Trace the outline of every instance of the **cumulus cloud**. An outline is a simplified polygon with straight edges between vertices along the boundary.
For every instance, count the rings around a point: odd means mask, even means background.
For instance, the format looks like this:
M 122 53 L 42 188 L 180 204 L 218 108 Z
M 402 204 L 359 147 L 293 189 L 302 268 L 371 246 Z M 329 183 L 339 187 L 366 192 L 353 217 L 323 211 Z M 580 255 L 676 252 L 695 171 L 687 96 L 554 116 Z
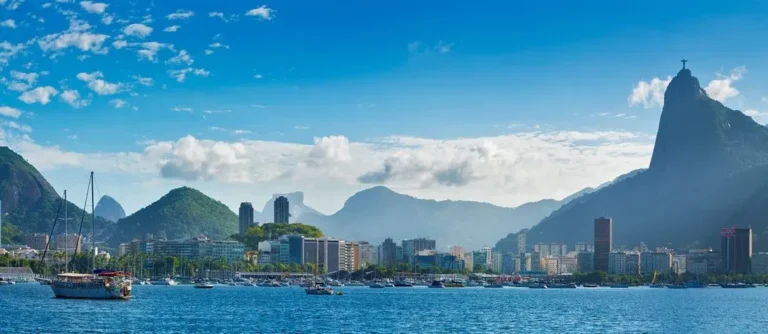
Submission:
M 728 74 L 716 73 L 717 79 L 712 80 L 704 89 L 711 98 L 721 102 L 725 102 L 729 98 L 737 96 L 741 93 L 737 89 L 732 86 L 733 82 L 740 80 L 747 71 L 744 65 L 731 70 Z
M 124 40 L 117 40 L 112 43 L 112 44 L 115 49 L 121 49 L 127 46 L 129 44 Z
M 88 32 L 75 31 L 65 33 L 48 35 L 39 39 L 38 42 L 39 47 L 45 52 L 50 51 L 57 51 L 72 47 L 79 49 L 82 51 L 90 51 L 97 54 L 105 54 L 109 51 L 103 45 L 106 40 L 110 36 L 102 34 L 96 34 Z
M 103 14 L 105 11 L 108 5 L 104 3 L 95 3 L 91 1 L 82 1 L 81 0 L 80 5 L 86 12 L 96 14 Z
M 186 107 L 176 106 L 172 108 L 173 111 L 180 112 L 192 112 L 193 110 L 192 108 Z
M 44 105 L 49 104 L 51 97 L 58 95 L 58 91 L 54 88 L 50 86 L 42 86 L 29 91 L 23 93 L 18 99 L 28 104 L 39 103 Z
M 196 76 L 201 76 L 206 77 L 211 73 L 204 69 L 194 69 L 196 68 L 188 68 L 177 70 L 172 70 L 168 71 L 169 75 L 173 78 L 180 82 L 185 82 L 187 74 L 192 74 Z
M 76 90 L 64 90 L 60 96 L 61 99 L 74 108 L 84 107 L 90 104 L 91 100 L 82 99 L 78 91 Z
M 181 27 L 177 25 L 174 25 L 172 26 L 167 27 L 162 31 L 167 32 L 176 32 Z
M 20 110 L 11 107 L 5 106 L 1 106 L 0 109 L 0 115 L 7 117 L 15 118 L 19 118 L 22 113 Z
M 175 56 L 169 59 L 166 63 L 171 64 L 183 64 L 190 65 L 195 62 L 194 61 L 190 55 L 188 54 L 186 50 L 183 49 L 179 51 L 178 55 Z
M 127 103 L 127 102 L 123 100 L 119 99 L 112 99 L 114 100 L 110 100 L 109 103 L 116 108 L 119 109 L 128 104 Z
M 245 13 L 246 16 L 254 16 L 264 20 L 270 20 L 274 18 L 274 10 L 269 8 L 265 5 L 260 6 L 260 7 L 253 9 L 250 10 Z
M 123 29 L 123 34 L 140 38 L 144 38 L 150 35 L 153 30 L 153 28 L 143 24 L 139 23 L 135 23 L 129 25 Z
M 132 78 L 138 82 L 140 84 L 144 86 L 151 86 L 154 84 L 154 80 L 151 78 L 147 77 L 133 76 Z
M 7 19 L 3 21 L 0 21 L 0 27 L 15 29 L 16 27 L 15 21 L 12 19 Z
M 194 12 L 190 11 L 182 10 L 177 10 L 175 13 L 169 14 L 166 18 L 170 20 L 182 20 L 190 18 L 194 16 Z
M 83 72 L 77 74 L 77 78 L 82 81 L 87 82 L 87 87 L 99 95 L 111 95 L 115 94 L 119 92 L 124 88 L 124 84 L 120 83 L 111 83 L 103 80 L 103 73 L 99 71 L 88 74 Z
M 226 23 L 230 22 L 231 21 L 237 21 L 238 17 L 236 14 L 231 15 L 230 17 L 226 17 L 224 13 L 220 12 L 209 12 L 208 14 L 210 18 L 211 17 L 217 18 L 221 20 Z
M 673 77 L 669 76 L 665 79 L 661 79 L 656 77 L 649 81 L 639 81 L 634 87 L 628 99 L 629 105 L 632 106 L 641 105 L 645 108 L 662 107 L 664 102 L 664 92 L 671 81 Z
M 152 41 L 153 42 L 145 42 L 140 44 L 142 49 L 138 50 L 139 59 L 145 59 L 153 62 L 157 62 L 156 56 L 159 50 L 165 48 L 171 48 L 172 50 L 172 45 L 170 46 L 166 44 Z

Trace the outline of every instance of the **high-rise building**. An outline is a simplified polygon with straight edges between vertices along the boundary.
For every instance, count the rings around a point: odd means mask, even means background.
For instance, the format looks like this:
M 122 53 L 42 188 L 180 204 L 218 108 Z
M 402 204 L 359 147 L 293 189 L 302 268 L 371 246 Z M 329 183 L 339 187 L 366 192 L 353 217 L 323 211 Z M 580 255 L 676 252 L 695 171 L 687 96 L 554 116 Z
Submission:
M 384 266 L 394 266 L 397 262 L 397 246 L 391 238 L 386 238 L 384 242 L 382 243 L 379 256 L 380 259 L 379 263 Z
M 458 259 L 462 260 L 465 254 L 465 250 L 464 247 L 458 246 L 451 246 L 450 249 L 450 254 L 457 257 Z
M 673 273 L 678 275 L 686 273 L 687 269 L 687 265 L 686 264 L 687 260 L 687 256 L 683 254 L 677 254 L 679 255 L 674 255 L 672 259 L 672 271 Z
M 574 273 L 578 271 L 578 262 L 577 258 L 570 256 L 562 256 L 558 258 L 558 274 L 567 274 Z
M 612 250 L 612 219 L 610 218 L 601 217 L 594 220 L 594 254 L 595 258 L 594 262 L 595 270 L 607 272 L 609 271 L 609 255 Z
M 341 256 L 341 270 L 352 272 L 360 269 L 360 245 L 358 242 L 350 241 L 342 241 L 340 245 L 342 255 Z
M 248 202 L 242 202 L 239 208 L 239 233 L 244 234 L 247 230 L 254 222 L 254 210 L 252 204 Z
M 501 273 L 507 275 L 515 273 L 520 271 L 519 266 L 519 258 L 512 253 L 502 253 L 502 266 Z
M 502 265 L 503 267 L 502 258 L 502 253 L 498 252 L 492 252 L 491 255 L 491 265 L 490 267 L 493 272 L 497 274 L 501 274 L 502 272 Z
M 284 237 L 284 238 L 288 245 L 288 260 L 290 264 L 304 264 L 304 237 L 297 235 L 292 235 Z
M 464 258 L 464 268 L 467 269 L 471 271 L 474 269 L 474 253 L 472 252 L 466 252 Z
M 69 254 L 79 253 L 83 246 L 83 239 L 80 235 L 69 233 L 71 234 L 61 234 L 55 237 L 56 249 L 59 250 L 65 251 Z
M 752 259 L 752 263 L 751 274 L 758 274 L 763 275 L 768 274 L 768 253 L 762 252 L 753 254 Z
M 627 271 L 627 255 L 623 252 L 610 252 L 609 255 L 609 264 L 607 272 L 609 274 L 625 274 Z
M 528 229 L 521 229 L 517 234 L 517 252 L 518 254 L 522 254 L 527 252 L 527 235 Z
M 751 228 L 725 228 L 721 230 L 721 250 L 723 271 L 728 274 L 732 273 L 747 274 L 751 271 L 752 246 L 752 233 Z
M 304 259 L 305 263 L 314 264 L 317 266 L 318 273 L 333 273 L 341 270 L 342 259 L 341 240 L 322 238 L 304 238 Z
M 647 251 L 641 253 L 641 268 L 640 272 L 643 274 L 652 274 L 655 272 L 664 274 L 669 273 L 672 266 L 672 257 L 671 253 L 667 252 L 651 252 Z
M 290 216 L 290 209 L 289 202 L 287 198 L 283 196 L 280 196 L 275 199 L 274 204 L 274 223 L 280 223 L 285 224 L 289 223 Z
M 532 252 L 530 255 L 530 270 L 533 272 L 541 272 L 545 270 L 545 269 L 542 262 L 543 258 L 541 253 L 539 252 Z
M 41 251 L 45 249 L 49 242 L 49 235 L 42 233 L 31 234 L 26 236 L 26 246 L 36 250 L 40 250 Z
M 686 272 L 694 275 L 709 274 L 711 275 L 723 273 L 723 267 L 722 263 L 723 259 L 720 252 L 714 251 L 710 249 L 695 249 L 690 251 L 685 257 L 685 268 Z
M 426 238 L 417 238 L 415 239 L 406 239 L 401 241 L 403 252 L 403 261 L 407 263 L 414 264 L 415 255 L 419 252 L 425 250 L 436 250 L 436 244 L 435 240 L 431 240 Z
M 492 255 L 492 249 L 489 247 L 484 247 L 480 249 L 480 251 L 485 253 L 485 260 L 486 258 L 485 266 L 486 268 L 490 268 L 491 267 Z
M 481 250 L 479 251 L 475 251 L 472 253 L 473 271 L 477 268 L 483 271 L 484 271 L 489 268 L 488 263 L 488 255 L 486 251 Z
M 590 252 L 581 252 L 577 254 L 577 271 L 581 273 L 591 273 L 595 271 L 594 264 L 594 253 Z
M 636 252 L 627 252 L 626 257 L 625 264 L 626 262 L 625 274 L 630 275 L 637 275 L 640 271 L 640 253 Z
M 360 264 L 361 268 L 366 267 L 370 265 L 374 265 L 378 263 L 377 247 L 373 245 L 366 241 L 360 241 L 359 244 L 360 260 Z

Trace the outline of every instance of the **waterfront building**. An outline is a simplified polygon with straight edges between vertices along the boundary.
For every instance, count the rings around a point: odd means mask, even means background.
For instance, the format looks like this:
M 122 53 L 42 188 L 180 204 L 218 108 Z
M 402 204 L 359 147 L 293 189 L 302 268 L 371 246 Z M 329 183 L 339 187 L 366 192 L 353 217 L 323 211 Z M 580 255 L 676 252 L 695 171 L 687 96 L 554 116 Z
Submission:
M 694 275 L 709 274 L 718 274 L 723 273 L 722 262 L 722 256 L 720 252 L 716 252 L 709 249 L 699 249 L 697 250 L 690 250 L 686 256 L 685 261 L 685 266 L 686 272 Z
M 558 258 L 558 267 L 557 274 L 569 274 L 573 273 L 578 272 L 578 261 L 575 257 L 571 256 L 562 256 Z
M 43 251 L 49 243 L 49 235 L 42 233 L 33 233 L 35 234 L 30 234 L 26 236 L 26 246 L 27 246 L 33 249 Z
M 434 269 L 438 268 L 446 270 L 461 270 L 464 266 L 463 261 L 461 258 L 451 254 L 440 253 L 434 250 L 423 250 L 416 254 L 415 259 L 415 265 L 420 268 L 430 269 Z
M 558 274 L 559 266 L 559 260 L 557 257 L 549 256 L 547 257 L 543 257 L 542 260 L 542 266 L 547 275 L 554 275 Z
M 577 271 L 581 273 L 591 273 L 595 271 L 594 264 L 594 253 L 590 252 L 579 252 L 577 255 Z
M 674 255 L 672 259 L 672 272 L 675 274 L 680 275 L 686 273 L 687 269 L 687 265 L 686 264 L 687 260 L 687 256 L 683 254 L 677 254 L 679 255 Z
M 482 271 L 484 271 L 489 268 L 488 263 L 488 253 L 483 250 L 478 250 L 480 251 L 475 251 L 472 253 L 473 257 L 473 261 L 472 259 L 473 265 L 472 270 L 474 271 L 475 267 L 479 266 Z
M 587 252 L 591 253 L 594 252 L 594 248 L 592 244 L 590 244 L 581 242 L 576 244 L 575 251 L 578 253 Z
M 624 252 L 620 252 L 616 251 L 618 252 L 613 252 L 609 253 L 609 264 L 607 274 L 625 274 L 627 271 L 627 256 Z
M 485 253 L 485 260 L 486 258 L 485 266 L 486 268 L 490 268 L 491 267 L 492 255 L 492 249 L 489 247 L 484 247 L 480 249 L 480 251 Z
M 366 241 L 360 241 L 359 244 L 360 260 L 360 264 L 361 268 L 366 267 L 372 265 L 378 264 L 378 251 L 377 253 L 378 248 Z
M 274 204 L 274 223 L 286 224 L 289 223 L 290 216 L 290 207 L 289 202 L 287 198 L 283 196 L 280 196 L 275 199 Z
M 751 269 L 752 247 L 752 232 L 751 228 L 725 228 L 721 230 L 721 249 L 723 272 L 727 274 L 733 273 L 744 274 L 748 274 Z
M 344 271 L 352 272 L 360 269 L 360 245 L 358 242 L 350 241 L 342 241 L 340 244 L 341 255 L 341 259 L 340 270 L 346 270 Z
M 396 264 L 397 254 L 397 246 L 391 238 L 386 238 L 382 244 L 380 250 L 379 255 L 380 259 L 379 263 L 384 266 L 392 266 Z
M 625 266 L 626 264 L 625 274 L 630 275 L 638 275 L 640 271 L 640 253 L 636 252 L 627 252 L 626 255 Z
M 647 251 L 641 253 L 641 268 L 640 272 L 643 274 L 653 274 L 654 272 L 661 273 L 669 273 L 672 266 L 672 255 L 667 252 L 653 252 Z
M 73 254 L 78 253 L 81 251 L 83 244 L 83 237 L 76 234 L 71 233 L 69 234 L 60 234 L 55 237 L 56 250 L 64 251 L 68 254 Z
M 519 257 L 514 256 L 514 254 L 510 253 L 503 253 L 501 261 L 502 263 L 501 273 L 505 275 L 509 275 L 520 271 L 519 266 Z
M 268 253 L 270 252 L 260 252 L 259 255 L 257 264 L 264 266 L 263 265 L 271 264 L 271 254 Z
M 609 272 L 609 255 L 612 250 L 612 218 L 601 217 L 594 220 L 594 254 L 595 258 L 594 262 L 595 270 Z
M 768 274 L 768 253 L 764 252 L 760 252 L 752 255 L 751 270 L 751 274 L 758 274 L 763 275 Z
M 517 240 L 517 253 L 519 254 L 523 254 L 527 252 L 527 235 L 528 229 L 522 229 L 516 234 Z
M 287 263 L 294 264 L 304 264 L 304 237 L 299 235 L 291 235 L 287 236 L 282 236 L 283 241 L 287 244 L 287 253 L 288 251 Z
M 466 252 L 464 256 L 464 269 L 467 269 L 471 271 L 474 269 L 474 253 L 472 252 Z
M 539 243 L 540 244 L 535 244 L 533 247 L 534 252 L 537 252 L 541 254 L 541 256 L 547 256 L 551 255 L 550 246 L 549 244 Z
M 120 246 L 121 250 L 124 254 L 137 253 L 144 253 L 155 254 L 161 256 L 170 256 L 197 260 L 204 259 L 221 259 L 228 263 L 235 263 L 244 259 L 245 253 L 245 246 L 237 241 L 225 240 L 211 240 L 202 234 L 194 238 L 178 240 L 154 240 L 150 239 L 140 240 L 135 240 Z
M 464 247 L 460 246 L 451 246 L 450 249 L 449 253 L 452 255 L 453 255 L 460 259 L 463 259 L 465 252 L 465 251 Z
M 244 234 L 247 230 L 254 222 L 254 209 L 251 203 L 247 202 L 240 203 L 239 212 L 239 233 Z
M 336 239 L 322 238 L 304 238 L 304 259 L 305 263 L 310 263 L 316 265 L 320 273 L 333 273 L 339 271 L 341 268 L 342 259 L 341 258 L 342 254 L 341 247 L 342 241 Z
M 530 253 L 530 271 L 535 272 L 541 272 L 545 271 L 543 262 L 544 258 L 540 252 L 533 251 L 535 252 Z
M 118 249 L 118 256 L 122 256 L 128 254 L 130 250 L 130 243 L 120 243 Z
M 566 244 L 556 243 L 551 243 L 549 246 L 549 255 L 554 256 L 565 256 L 567 253 L 567 246 Z
M 491 255 L 491 267 L 490 267 L 493 272 L 497 274 L 501 274 L 502 272 L 502 253 L 498 252 L 492 252 Z
M 268 241 L 270 245 L 271 263 L 276 265 L 281 264 L 290 264 L 290 246 L 289 242 L 287 238 L 280 238 L 282 239 Z
M 404 262 L 413 264 L 415 255 L 419 252 L 425 250 L 436 250 L 436 244 L 435 240 L 431 240 L 426 238 L 417 238 L 415 239 L 406 239 L 401 241 L 403 252 L 403 257 L 402 259 Z

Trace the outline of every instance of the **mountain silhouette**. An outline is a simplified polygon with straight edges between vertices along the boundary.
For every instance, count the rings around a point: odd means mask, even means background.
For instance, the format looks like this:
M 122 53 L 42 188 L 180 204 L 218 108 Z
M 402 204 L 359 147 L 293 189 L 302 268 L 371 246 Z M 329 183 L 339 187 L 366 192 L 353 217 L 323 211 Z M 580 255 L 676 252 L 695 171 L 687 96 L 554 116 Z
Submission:
M 531 229 L 528 237 L 529 245 L 538 242 L 592 242 L 593 219 L 602 216 L 614 217 L 614 245 L 634 246 L 641 242 L 654 246 L 690 247 L 701 246 L 718 246 L 719 230 L 724 227 L 743 227 L 753 225 L 756 240 L 768 240 L 761 237 L 765 233 L 768 198 L 765 193 L 768 188 L 768 129 L 741 112 L 730 109 L 709 97 L 688 69 L 683 69 L 673 78 L 667 89 L 652 158 L 649 168 L 584 197 L 566 208 L 556 211 Z M 765 247 L 756 243 L 756 250 Z
M 274 200 L 280 196 L 283 196 L 287 198 L 289 202 L 289 211 L 291 215 L 289 219 L 289 223 L 302 222 L 301 219 L 302 215 L 308 214 L 315 215 L 323 215 L 320 212 L 304 204 L 304 193 L 299 191 L 295 192 L 278 194 L 273 194 L 272 198 L 266 202 L 261 213 L 255 213 L 256 220 L 260 223 L 266 223 L 273 222 L 274 218 Z
M 97 203 L 95 210 L 97 217 L 101 217 L 112 222 L 116 222 L 120 219 L 126 217 L 125 211 L 119 203 L 113 198 L 105 194 Z
M 304 214 L 298 218 L 301 222 L 316 226 L 322 230 L 325 235 L 350 240 L 364 240 L 374 243 L 380 243 L 385 237 L 391 237 L 396 240 L 420 237 L 428 237 L 436 240 L 438 247 L 445 248 L 451 245 L 460 245 L 471 249 L 492 245 L 494 238 L 511 230 L 529 227 L 565 203 L 550 199 L 524 204 L 515 208 L 500 207 L 488 203 L 465 201 L 440 201 L 421 199 L 395 192 L 383 186 L 377 186 L 359 192 L 349 198 L 340 211 L 328 216 L 317 214 Z

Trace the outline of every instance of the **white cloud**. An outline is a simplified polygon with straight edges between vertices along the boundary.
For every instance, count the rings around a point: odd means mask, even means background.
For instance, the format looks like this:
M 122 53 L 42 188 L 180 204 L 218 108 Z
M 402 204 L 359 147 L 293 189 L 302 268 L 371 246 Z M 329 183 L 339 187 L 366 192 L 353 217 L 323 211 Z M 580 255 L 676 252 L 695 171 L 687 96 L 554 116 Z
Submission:
M 224 48 L 228 49 L 230 48 L 229 45 L 226 45 L 219 42 L 217 42 L 210 44 L 209 47 L 214 48 Z
M 12 91 L 22 92 L 27 90 L 31 88 L 37 80 L 40 74 L 34 73 L 28 73 L 11 70 L 10 72 L 11 80 L 4 78 L 5 77 L 0 78 L 0 83 L 5 84 L 8 89 Z
M 111 83 L 103 80 L 103 73 L 99 71 L 88 74 L 83 72 L 79 73 L 76 77 L 80 80 L 87 82 L 87 87 L 99 95 L 111 95 L 115 94 L 119 92 L 124 88 L 124 84 L 120 83 Z
M 633 89 L 632 93 L 628 98 L 629 106 L 641 105 L 645 108 L 659 107 L 663 106 L 664 100 L 664 92 L 671 81 L 673 77 L 669 76 L 665 79 L 661 79 L 657 77 L 654 78 L 648 82 L 644 81 L 639 81 Z
M 84 107 L 90 104 L 91 101 L 82 99 L 78 91 L 76 90 L 64 90 L 60 96 L 61 99 L 74 108 Z
M 91 1 L 82 1 L 81 0 L 80 5 L 86 12 L 96 14 L 103 14 L 108 6 L 107 4 L 103 3 L 95 3 Z
M 212 50 L 207 49 L 205 50 L 204 51 L 205 55 L 210 55 L 214 53 Z
M 133 24 L 129 25 L 123 29 L 123 33 L 129 36 L 133 36 L 141 38 L 144 38 L 150 35 L 153 30 L 154 29 L 144 24 L 138 23 Z
M 186 107 L 182 107 L 176 106 L 172 108 L 173 111 L 180 112 L 192 112 L 193 110 L 192 108 Z
M 190 73 L 194 75 L 199 76 L 207 77 L 210 73 L 210 72 L 204 69 L 196 69 L 189 67 L 191 68 L 187 68 L 179 70 L 172 70 L 168 71 L 169 75 L 173 78 L 180 82 L 184 82 L 186 79 L 186 75 Z
M 266 20 L 270 20 L 274 18 L 274 10 L 269 8 L 265 5 L 260 6 L 260 7 L 253 9 L 250 10 L 245 13 L 246 16 L 255 16 L 260 18 L 261 19 Z
M 60 34 L 53 34 L 45 36 L 39 39 L 38 42 L 39 47 L 45 52 L 50 51 L 57 51 L 71 47 L 75 47 L 83 51 L 90 51 L 97 54 L 105 54 L 109 51 L 103 47 L 103 44 L 109 36 L 102 34 L 95 34 L 88 32 L 73 31 Z
M 15 45 L 5 41 L 2 42 L 0 42 L 0 65 L 7 64 L 9 59 L 13 57 L 21 51 L 27 47 L 21 43 Z
M 435 47 L 436 51 L 440 53 L 449 53 L 454 45 L 453 43 L 447 43 L 440 41 Z
M 231 110 L 213 109 L 214 110 L 208 109 L 204 110 L 201 112 L 208 114 L 226 113 L 230 113 L 231 111 Z
M 102 23 L 106 25 L 111 25 L 114 19 L 114 17 L 110 15 L 104 15 L 101 20 Z
M 28 104 L 39 103 L 45 105 L 49 103 L 52 96 L 58 95 L 58 91 L 54 88 L 50 86 L 41 86 L 29 91 L 23 93 L 18 99 Z
M 5 20 L 0 22 L 0 27 L 4 27 L 14 29 L 16 28 L 16 24 L 14 20 L 12 19 L 7 19 Z
M 0 115 L 7 117 L 15 118 L 19 118 L 22 113 L 20 110 L 11 107 L 5 106 L 1 106 L 0 109 Z
M 119 99 L 112 99 L 114 100 L 110 100 L 109 103 L 116 108 L 119 109 L 126 105 L 127 103 L 126 101 Z
M 172 49 L 172 45 L 170 46 L 166 44 L 152 41 L 153 42 L 146 42 L 139 44 L 143 49 L 138 50 L 139 59 L 146 59 L 153 62 L 157 62 L 156 56 L 159 50 L 163 48 L 168 48 Z
M 308 128 L 310 127 L 301 125 L 297 125 L 293 127 L 295 128 L 293 129 L 300 130 L 305 130 L 310 129 Z
M 162 31 L 167 32 L 176 32 L 181 27 L 177 25 L 174 25 L 172 26 L 167 27 Z
M 112 44 L 115 49 L 121 49 L 127 46 L 128 44 L 126 41 L 122 40 L 117 40 L 112 43 Z
M 220 12 L 209 12 L 209 17 L 218 17 L 223 19 L 224 17 L 224 13 Z
M 749 116 L 759 123 L 764 124 L 768 123 L 768 111 L 762 111 L 762 112 L 755 109 L 748 109 L 744 111 L 745 115 Z
M 190 18 L 194 16 L 194 12 L 190 11 L 180 10 L 175 11 L 177 12 L 168 15 L 166 19 L 173 20 L 182 20 Z
M 2 122 L 2 125 L 6 127 L 21 131 L 22 132 L 31 132 L 32 130 L 30 126 L 17 123 L 14 121 L 8 121 L 6 122 Z
M 733 82 L 740 80 L 747 71 L 744 65 L 731 70 L 727 75 L 716 73 L 717 78 L 709 82 L 709 83 L 704 89 L 710 97 L 718 101 L 723 102 L 732 97 L 738 96 L 740 93 L 736 88 L 732 87 Z
M 151 78 L 147 77 L 133 76 L 132 78 L 138 82 L 140 84 L 144 86 L 151 86 L 154 84 L 154 80 Z
M 169 59 L 166 63 L 171 64 L 183 64 L 190 65 L 195 62 L 187 52 L 187 51 L 183 49 L 179 51 L 178 55 L 173 57 Z

